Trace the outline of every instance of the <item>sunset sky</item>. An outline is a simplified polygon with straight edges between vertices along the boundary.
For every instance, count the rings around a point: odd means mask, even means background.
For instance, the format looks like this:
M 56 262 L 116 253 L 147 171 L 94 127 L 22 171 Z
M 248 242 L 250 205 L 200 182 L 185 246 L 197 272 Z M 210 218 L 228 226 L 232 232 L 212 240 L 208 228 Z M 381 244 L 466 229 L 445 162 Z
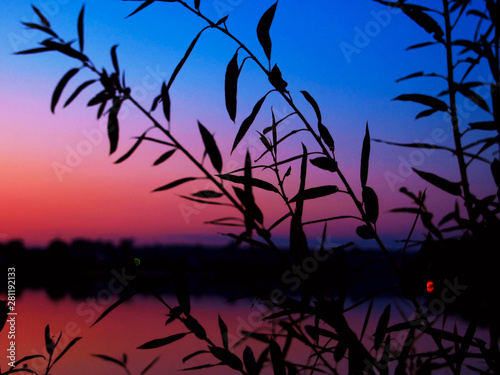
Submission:
M 221 211 L 182 200 L 179 196 L 209 187 L 203 182 L 195 182 L 164 192 L 150 193 L 154 189 L 178 178 L 200 175 L 179 152 L 164 164 L 152 167 L 153 162 L 167 149 L 145 142 L 130 159 L 118 166 L 113 163 L 135 143 L 132 137 L 139 135 L 152 124 L 128 104 L 120 119 L 120 141 L 117 152 L 110 157 L 104 119 L 96 122 L 96 108 L 86 108 L 87 101 L 98 92 L 97 84 L 90 87 L 68 107 L 63 109 L 62 104 L 80 83 L 93 77 L 86 71 L 75 76 L 66 88 L 53 116 L 50 110 L 52 92 L 60 78 L 70 69 L 79 66 L 77 61 L 54 52 L 23 56 L 13 55 L 18 51 L 36 47 L 46 36 L 25 28 L 20 22 L 39 22 L 29 3 L 8 0 L 0 3 L 0 240 L 23 239 L 27 245 L 43 245 L 55 238 L 67 240 L 79 237 L 117 241 L 122 238 L 133 238 L 139 243 L 189 243 L 228 242 L 216 234 L 228 229 L 204 224 L 207 220 L 236 215 L 234 211 Z M 368 120 L 372 137 L 397 142 L 433 141 L 439 145 L 452 146 L 449 118 L 440 114 L 415 121 L 415 116 L 424 106 L 391 100 L 402 93 L 425 93 L 433 95 L 444 89 L 441 82 L 428 78 L 395 83 L 396 79 L 418 71 L 443 72 L 444 51 L 442 47 L 404 51 L 410 45 L 431 40 L 430 36 L 401 13 L 367 0 L 358 0 L 354 9 L 352 2 L 324 0 L 318 1 L 280 0 L 271 30 L 273 46 L 271 61 L 278 64 L 297 104 L 315 125 L 316 119 L 313 111 L 299 92 L 306 89 L 321 106 L 324 122 L 335 139 L 337 160 L 356 192 L 360 192 L 359 163 L 365 125 Z M 230 155 L 231 145 L 239 126 L 255 104 L 271 87 L 254 63 L 247 61 L 240 76 L 236 125 L 229 119 L 224 106 L 224 77 L 226 66 L 236 50 L 236 44 L 216 30 L 208 30 L 201 38 L 187 63 L 172 86 L 172 133 L 199 159 L 204 152 L 197 124 L 197 119 L 214 133 L 225 163 L 225 172 L 242 167 L 247 146 L 254 160 L 264 148 L 257 141 L 256 134 L 271 123 L 271 103 L 278 117 L 290 112 L 275 93 L 267 100 L 244 142 Z M 85 6 L 85 52 L 97 66 L 112 70 L 109 48 L 116 44 L 121 69 L 126 71 L 127 82 L 138 101 L 148 109 L 196 34 L 205 24 L 178 4 L 156 3 L 127 19 L 139 2 L 100 1 L 88 0 Z M 390 243 L 408 233 L 413 216 L 388 213 L 390 209 L 411 204 L 398 190 L 403 185 L 414 191 L 427 187 L 414 173 L 406 173 L 410 166 L 436 173 L 456 182 L 459 178 L 456 162 L 450 155 L 437 152 L 428 154 L 373 142 L 368 183 L 380 197 L 381 213 L 378 229 Z M 264 61 L 265 55 L 257 39 L 255 29 L 260 17 L 274 1 L 201 0 L 201 10 L 214 21 L 229 13 L 227 27 Z M 55 30 L 66 40 L 77 40 L 76 21 L 83 2 L 74 0 L 34 0 L 33 4 L 43 12 Z M 338 194 L 305 205 L 305 219 L 309 220 L 353 213 L 353 203 Z M 287 211 L 284 204 L 268 192 L 256 195 L 268 226 Z M 492 193 L 493 182 L 486 165 L 478 163 L 471 173 L 474 193 L 479 196 Z M 329 223 L 330 242 L 355 238 L 356 221 Z M 431 186 L 428 190 L 430 207 L 434 207 L 438 221 L 455 203 Z M 464 128 L 468 122 L 490 119 L 488 115 L 459 96 L 460 115 Z M 316 151 L 310 137 L 300 133 L 282 149 L 282 156 L 300 154 L 300 141 Z M 342 183 L 310 165 L 308 187 Z M 288 189 L 290 197 L 296 194 L 299 166 L 294 163 Z M 276 228 L 275 237 L 284 239 L 289 231 L 287 222 Z M 488 80 L 487 69 L 472 72 L 471 80 Z M 311 242 L 321 233 L 321 226 L 310 227 Z M 295 116 L 286 125 L 287 129 L 297 129 L 301 125 Z M 465 22 L 459 32 L 465 35 L 472 25 Z M 259 176 L 274 183 L 272 173 Z M 419 227 L 415 236 L 420 240 L 425 232 Z M 164 124 L 162 110 L 153 113 Z

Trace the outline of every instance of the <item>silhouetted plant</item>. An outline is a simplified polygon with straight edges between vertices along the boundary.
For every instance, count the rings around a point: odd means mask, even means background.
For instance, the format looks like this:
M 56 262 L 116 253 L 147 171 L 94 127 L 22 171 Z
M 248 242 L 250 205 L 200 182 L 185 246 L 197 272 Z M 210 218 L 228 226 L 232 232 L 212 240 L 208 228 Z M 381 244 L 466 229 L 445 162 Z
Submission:
M 192 6 L 181 0 L 173 0 L 209 24 L 201 29 L 147 111 L 135 100 L 120 68 L 116 45 L 110 49 L 113 73 L 97 69 L 88 56 L 84 54 L 84 8 L 80 13 L 77 24 L 78 36 L 78 50 L 60 37 L 37 9 L 41 24 L 25 23 L 27 27 L 39 30 L 49 35 L 39 48 L 18 52 L 24 54 L 58 51 L 74 59 L 81 65 L 68 71 L 58 83 L 52 95 L 51 110 L 55 110 L 67 83 L 82 69 L 90 69 L 98 78 L 82 83 L 65 102 L 66 107 L 85 89 L 99 81 L 103 88 L 88 102 L 87 106 L 97 106 L 97 117 L 108 116 L 108 135 L 111 155 L 118 149 L 120 127 L 118 114 L 124 101 L 130 101 L 153 124 L 139 136 L 133 147 L 115 162 L 120 163 L 129 158 L 144 141 L 162 144 L 168 149 L 156 160 L 155 165 L 165 162 L 176 152 L 180 152 L 198 169 L 202 176 L 187 176 L 157 188 L 154 192 L 167 190 L 198 179 L 208 179 L 214 186 L 213 190 L 204 190 L 182 198 L 207 204 L 233 207 L 242 216 L 215 219 L 210 223 L 242 229 L 237 233 L 225 233 L 240 243 L 269 250 L 278 256 L 276 279 L 268 285 L 263 285 L 258 298 L 279 290 L 284 299 L 275 295 L 270 299 L 274 309 L 263 319 L 271 323 L 272 330 L 268 332 L 247 332 L 245 340 L 250 338 L 263 341 L 268 345 L 257 359 L 249 345 L 245 349 L 241 360 L 229 347 L 226 324 L 219 315 L 220 340 L 211 339 L 201 324 L 192 316 L 186 277 L 179 268 L 173 272 L 172 282 L 179 306 L 170 307 L 159 295 L 154 294 L 167 309 L 168 316 L 167 325 L 176 320 L 186 328 L 185 332 L 153 340 L 141 345 L 138 349 L 152 349 L 166 346 L 193 333 L 205 346 L 184 358 L 183 362 L 201 354 L 211 354 L 219 363 L 188 368 L 192 370 L 223 365 L 243 374 L 259 374 L 267 362 L 271 364 L 274 374 L 316 372 L 339 373 L 338 364 L 345 361 L 350 374 L 373 373 L 387 374 L 391 363 L 395 364 L 395 373 L 430 373 L 433 369 L 444 367 L 458 375 L 465 358 L 481 358 L 492 372 L 498 359 L 494 342 L 487 348 L 485 343 L 474 337 L 476 324 L 473 319 L 464 336 L 432 327 L 437 320 L 425 312 L 417 299 L 419 291 L 408 281 L 406 269 L 401 269 L 378 235 L 376 225 L 379 214 L 378 194 L 368 185 L 368 179 L 371 137 L 367 123 L 362 149 L 360 168 L 361 199 L 357 197 L 342 171 L 341 162 L 336 159 L 334 139 L 324 124 L 320 108 L 311 94 L 306 91 L 300 92 L 315 112 L 315 119 L 309 121 L 297 106 L 279 67 L 271 62 L 272 45 L 270 30 L 277 8 L 277 2 L 264 13 L 257 25 L 257 37 L 267 59 L 263 62 L 228 29 L 226 16 L 215 22 L 203 14 L 199 0 Z M 292 113 L 277 119 L 271 108 L 271 125 L 259 132 L 265 151 L 257 158 L 270 157 L 269 164 L 255 165 L 248 150 L 242 168 L 223 174 L 223 159 L 212 133 L 199 121 L 198 127 L 211 167 L 207 167 L 188 150 L 170 131 L 170 89 L 201 36 L 209 29 L 219 30 L 238 46 L 227 66 L 225 77 L 225 106 L 231 120 L 235 123 L 238 106 L 238 79 L 246 60 L 253 60 L 270 82 L 271 89 L 263 95 L 240 125 L 232 146 L 232 152 L 246 136 L 269 95 L 279 95 L 289 107 Z M 305 201 L 338 194 L 348 194 L 358 212 L 353 218 L 361 222 L 355 231 L 361 239 L 375 239 L 385 259 L 400 281 L 402 292 L 415 308 L 415 317 L 390 326 L 391 305 L 387 306 L 379 318 L 372 338 L 365 336 L 375 297 L 385 290 L 346 306 L 346 296 L 353 282 L 353 271 L 340 267 L 333 281 L 326 266 L 303 281 L 297 291 L 287 291 L 281 276 L 289 267 L 300 265 L 315 253 L 309 248 L 304 226 L 311 223 L 324 223 L 323 239 L 318 255 L 323 257 L 338 256 L 342 260 L 344 251 L 351 243 L 333 248 L 326 243 L 327 222 L 347 218 L 343 216 L 327 217 L 308 222 L 303 219 Z M 455 95 L 466 92 L 483 109 L 485 101 L 471 90 L 475 84 L 455 83 L 453 76 L 450 12 L 457 11 L 462 15 L 469 5 L 468 1 L 443 1 L 444 12 L 431 11 L 444 16 L 445 32 L 429 14 L 431 10 L 422 6 L 376 0 L 381 3 L 400 8 L 434 37 L 436 43 L 445 45 L 447 53 L 447 76 L 442 76 L 448 84 L 449 105 L 435 97 L 419 94 L 400 95 L 397 99 L 417 102 L 431 107 L 416 117 L 427 116 L 440 111 L 450 113 L 455 143 L 454 153 L 458 159 L 461 181 L 454 183 L 429 172 L 415 170 L 423 179 L 451 194 L 463 197 L 469 217 L 463 220 L 455 211 L 446 221 L 456 219 L 460 229 L 477 234 L 476 225 L 484 229 L 486 221 L 497 227 L 498 204 L 491 197 L 479 201 L 470 193 L 465 159 L 486 161 L 480 154 L 470 154 L 462 144 L 456 116 Z M 264 215 L 254 198 L 254 189 L 262 189 L 277 195 L 285 204 L 286 210 L 278 220 L 268 227 L 264 225 Z M 301 152 L 283 161 L 278 156 L 278 146 L 300 132 L 308 134 L 315 143 L 316 151 L 310 152 L 303 144 Z M 425 205 L 425 194 L 416 195 L 405 190 L 419 208 L 412 210 L 439 241 L 444 241 L 441 231 L 432 222 L 432 215 Z M 288 254 L 281 252 L 271 238 L 271 231 L 286 220 L 290 220 L 290 246 Z M 328 180 L 338 177 L 343 186 L 329 185 L 306 188 L 307 174 L 311 163 L 315 172 L 324 174 Z M 367 304 L 368 308 L 360 337 L 348 322 L 346 312 Z M 288 355 L 292 341 L 311 351 L 311 363 L 295 363 Z M 300 166 L 299 183 L 293 195 L 286 191 L 284 181 L 289 176 L 295 160 Z M 302 127 L 284 135 L 278 134 L 278 125 L 291 115 L 300 118 Z M 466 43 L 456 43 L 477 53 L 476 59 L 487 58 L 485 37 Z M 496 67 L 491 71 L 498 76 L 498 37 L 493 16 L 499 7 L 493 1 L 486 1 L 491 16 L 496 54 Z M 435 351 L 418 352 L 413 345 L 420 335 L 428 335 L 436 345 Z M 273 183 L 255 176 L 255 172 L 262 167 L 272 170 L 277 180 Z M 110 306 L 97 320 L 95 324 L 134 294 L 129 294 Z M 405 344 L 394 346 L 392 335 L 406 332 Z M 99 355 L 103 359 L 117 363 L 127 371 L 126 361 Z M 159 121 L 152 114 L 161 104 L 164 120 Z M 165 138 L 159 139 L 147 135 L 153 129 L 159 129 Z M 130 16 L 156 2 L 148 0 L 143 2 Z M 491 163 L 494 176 L 498 186 L 498 161 Z M 433 244 L 432 236 L 422 246 L 421 254 Z M 487 149 L 499 140 L 482 140 Z M 417 73 L 404 78 L 414 78 L 425 73 Z M 476 353 L 469 354 L 470 347 L 476 348 Z M 470 11 L 470 16 L 478 16 L 477 11 Z M 420 144 L 406 147 L 431 147 Z M 492 123 L 498 128 L 496 117 Z
M 425 207 L 425 197 L 420 193 L 418 197 L 405 188 L 401 191 L 410 197 L 419 208 L 402 208 L 394 211 L 417 213 L 431 234 L 421 252 L 426 254 L 426 266 L 437 265 L 436 269 L 455 268 L 452 275 L 460 277 L 461 282 L 469 287 L 467 294 L 474 310 L 470 321 L 471 328 L 481 320 L 488 325 L 490 332 L 491 360 L 496 362 L 495 367 L 498 372 L 500 327 L 497 322 L 500 307 L 494 291 L 500 284 L 491 265 L 495 258 L 497 233 L 500 229 L 498 196 L 500 160 L 483 157 L 484 153 L 495 145 L 500 145 L 499 91 L 499 38 L 497 26 L 499 13 L 498 2 L 489 0 L 479 3 L 485 10 L 472 9 L 472 2 L 468 0 L 454 1 L 442 0 L 442 11 L 407 3 L 375 0 L 382 4 L 399 8 L 418 25 L 422 27 L 432 36 L 432 40 L 408 47 L 410 49 L 442 46 L 442 57 L 444 72 L 415 72 L 397 81 L 422 77 L 430 77 L 444 83 L 444 89 L 436 96 L 420 94 L 406 94 L 398 96 L 395 100 L 411 101 L 425 105 L 429 108 L 419 113 L 416 119 L 443 112 L 448 113 L 455 147 L 448 148 L 427 143 L 395 144 L 403 147 L 435 149 L 452 153 L 456 157 L 460 181 L 453 182 L 433 173 L 412 168 L 424 180 L 454 197 L 454 209 L 444 216 L 436 226 L 432 221 L 434 214 Z M 494 180 L 498 190 L 483 198 L 479 198 L 472 192 L 469 171 L 473 162 L 488 163 Z M 467 125 L 461 124 L 457 107 L 457 98 L 460 94 L 492 117 L 490 121 L 472 122 Z M 477 27 L 470 39 L 455 39 L 454 30 L 464 17 L 474 17 L 478 19 Z M 484 59 L 491 74 L 487 81 L 472 81 L 468 80 L 474 70 L 481 66 Z M 497 135 L 468 142 L 466 136 L 479 131 L 497 132 Z M 484 86 L 489 87 L 490 98 L 485 98 L 474 90 Z M 445 237 L 447 232 L 456 233 L 461 237 L 460 241 Z M 466 217 L 461 216 L 460 200 L 466 208 Z M 448 102 L 439 99 L 448 95 Z M 453 257 L 458 257 L 461 261 L 453 262 Z M 448 228 L 442 226 L 452 223 Z M 460 53 L 454 53 L 460 47 Z
M 67 352 L 82 337 L 77 337 L 75 338 L 53 359 L 54 354 L 62 336 L 62 331 L 56 341 L 54 341 L 54 337 L 50 335 L 50 330 L 49 325 L 47 325 L 44 334 L 45 346 L 48 356 L 45 372 L 44 374 L 48 375 L 53 367 Z M 35 374 L 39 374 L 31 368 L 24 362 L 28 362 L 33 359 L 40 358 L 46 359 L 44 355 L 38 354 L 24 357 L 15 362 L 11 368 L 5 372 L 0 371 L 1 375 L 4 375 L 21 372 Z M 6 307 L 5 312 L 1 312 L 2 315 L 1 320 L 7 320 L 7 312 L 11 310 Z M 4 325 L 0 324 L 0 332 Z M 24 367 L 19 367 L 22 363 Z M 6 302 L 5 300 L 0 302 Z M 3 319 L 4 315 L 6 319 Z

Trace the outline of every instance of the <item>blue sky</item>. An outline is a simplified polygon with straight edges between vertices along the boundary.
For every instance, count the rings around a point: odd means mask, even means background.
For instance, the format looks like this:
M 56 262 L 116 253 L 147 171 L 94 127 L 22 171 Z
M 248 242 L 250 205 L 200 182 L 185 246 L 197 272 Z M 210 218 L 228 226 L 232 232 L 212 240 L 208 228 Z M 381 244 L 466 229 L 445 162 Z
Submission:
M 130 235 L 141 241 L 184 241 L 184 234 L 195 233 L 203 241 L 218 229 L 202 225 L 210 217 L 209 210 L 201 210 L 183 224 L 178 195 L 168 192 L 162 197 L 149 194 L 152 189 L 193 170 L 180 161 L 170 167 L 151 169 L 150 165 L 162 151 L 153 147 L 138 151 L 136 157 L 119 166 L 113 165 L 114 157 L 108 157 L 108 142 L 99 142 L 62 179 L 54 173 L 53 162 L 66 162 L 71 149 L 75 151 L 84 138 L 81 131 L 96 129 L 95 110 L 84 107 L 93 90 L 85 93 L 66 109 L 59 105 L 55 116 L 50 113 L 50 100 L 53 89 L 65 72 L 76 66 L 72 60 L 54 53 L 26 56 L 12 55 L 16 51 L 35 47 L 44 36 L 26 29 L 19 22 L 38 22 L 29 3 L 7 0 L 0 3 L 0 102 L 2 193 L 8 208 L 0 219 L 5 238 L 25 237 L 28 242 L 39 243 L 55 237 L 93 236 L 114 239 Z M 449 119 L 438 114 L 421 120 L 414 119 L 423 106 L 391 100 L 402 93 L 436 94 L 444 88 L 439 81 L 429 78 L 394 83 L 396 79 L 417 71 L 444 72 L 444 51 L 442 47 L 405 51 L 409 45 L 431 40 L 430 36 L 401 13 L 372 1 L 318 1 L 280 0 L 271 30 L 273 46 L 271 61 L 279 66 L 299 107 L 315 123 L 314 112 L 298 91 L 306 90 L 314 96 L 322 110 L 324 121 L 335 139 L 338 160 L 355 189 L 359 192 L 359 161 L 365 125 L 369 121 L 372 138 L 403 142 L 430 140 L 452 147 Z M 178 4 L 155 3 L 132 17 L 126 18 L 140 3 L 133 1 L 86 1 L 85 6 L 85 51 L 99 67 L 111 68 L 109 48 L 117 43 L 121 69 L 125 70 L 128 83 L 146 109 L 158 93 L 161 81 L 167 80 L 193 38 L 205 24 Z M 195 121 L 200 120 L 214 133 L 225 157 L 241 164 L 244 146 L 229 157 L 230 146 L 237 130 L 226 114 L 224 106 L 224 72 L 237 46 L 215 30 L 208 30 L 202 37 L 172 88 L 172 131 L 180 139 L 186 139 L 194 151 L 202 149 Z M 390 239 L 408 231 L 412 218 L 386 213 L 392 208 L 410 203 L 396 190 L 405 185 L 416 191 L 427 187 L 415 174 L 405 175 L 408 165 L 439 173 L 452 180 L 458 180 L 456 161 L 445 153 L 413 154 L 411 150 L 373 143 L 369 184 L 379 193 L 383 214 L 379 228 Z M 213 21 L 228 14 L 227 27 L 264 61 L 265 55 L 257 40 L 255 29 L 259 19 L 274 1 L 224 0 L 202 1 L 201 10 Z M 56 31 L 67 40 L 77 39 L 76 20 L 83 2 L 74 0 L 36 0 L 32 3 L 45 14 Z M 254 104 L 270 88 L 267 80 L 254 63 L 246 62 L 239 81 L 237 126 L 249 114 Z M 132 111 L 123 124 L 118 154 L 123 154 L 148 124 L 138 112 Z M 270 123 L 270 104 L 278 113 L 288 113 L 286 105 L 275 96 L 267 100 L 252 130 L 260 130 Z M 464 123 L 489 118 L 478 109 L 468 105 L 467 99 L 459 98 Z M 473 172 L 476 192 L 491 192 L 492 181 L 484 167 Z M 439 212 L 453 209 L 453 202 L 431 187 L 429 198 Z M 302 142 L 313 147 L 309 138 L 297 137 L 284 152 L 294 154 Z M 65 95 L 90 76 L 82 73 L 69 84 Z M 322 202 L 318 207 L 311 205 L 311 216 L 327 216 Z M 350 212 L 349 202 L 331 202 L 335 210 Z M 312 185 L 326 183 L 311 168 Z M 471 78 L 479 80 L 487 78 L 486 71 L 478 69 Z M 332 231 L 332 236 L 354 232 L 343 227 Z M 301 124 L 293 117 L 287 127 L 296 128 Z M 469 24 L 456 32 L 467 34 Z M 270 213 L 268 224 L 279 213 Z M 118 187 L 122 190 L 118 199 L 114 193 Z M 30 227 L 29 232 L 22 228 L 23 222 Z M 52 206 L 50 221 L 45 217 Z M 161 213 L 151 215 L 159 206 Z M 396 181 L 386 176 L 400 176 Z M 159 222 L 171 223 L 164 228 Z M 103 209 L 88 208 L 97 205 Z

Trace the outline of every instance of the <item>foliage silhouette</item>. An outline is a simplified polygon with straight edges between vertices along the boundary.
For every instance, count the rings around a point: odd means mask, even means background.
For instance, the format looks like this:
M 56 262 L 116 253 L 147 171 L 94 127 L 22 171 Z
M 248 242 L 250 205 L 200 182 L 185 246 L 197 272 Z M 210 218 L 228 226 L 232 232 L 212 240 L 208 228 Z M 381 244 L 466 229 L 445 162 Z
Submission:
M 217 366 L 226 366 L 242 374 L 259 374 L 267 362 L 276 374 L 318 372 L 337 374 L 339 364 L 344 363 L 350 374 L 373 373 L 387 374 L 392 363 L 395 373 L 427 373 L 442 367 L 457 375 L 468 358 L 481 359 L 487 370 L 477 370 L 483 373 L 499 373 L 498 326 L 498 302 L 492 294 L 482 293 L 474 306 L 479 308 L 481 301 L 486 303 L 485 318 L 490 327 L 491 341 L 489 345 L 474 336 L 479 317 L 471 315 L 469 328 L 463 336 L 434 327 L 439 318 L 425 312 L 418 299 L 421 287 L 414 282 L 425 276 L 422 265 L 436 264 L 440 255 L 449 260 L 448 248 L 458 245 L 465 250 L 464 262 L 477 252 L 486 263 L 493 261 L 490 244 L 499 230 L 498 205 L 499 193 L 478 200 L 471 192 L 467 168 L 475 161 L 489 162 L 495 183 L 499 187 L 499 161 L 481 157 L 485 151 L 496 144 L 500 145 L 498 75 L 498 2 L 485 0 L 486 13 L 472 8 L 472 2 L 465 0 L 443 0 L 443 11 L 403 2 L 374 1 L 388 6 L 400 8 L 412 21 L 429 33 L 433 40 L 408 47 L 412 49 L 436 45 L 444 45 L 446 53 L 446 74 L 416 72 L 400 80 L 426 76 L 444 79 L 447 87 L 437 96 L 416 93 L 400 95 L 393 100 L 415 102 L 427 107 L 417 118 L 445 112 L 450 115 L 455 148 L 438 147 L 428 144 L 400 144 L 405 147 L 434 148 L 451 152 L 457 158 L 460 182 L 452 182 L 434 173 L 413 169 L 423 180 L 464 201 L 468 217 L 462 218 L 457 207 L 437 225 L 432 222 L 433 215 L 425 204 L 425 193 L 414 194 L 406 189 L 401 190 L 418 206 L 396 210 L 414 214 L 430 232 L 415 261 L 398 264 L 378 235 L 376 224 L 380 211 L 377 194 L 368 184 L 371 136 L 367 122 L 361 155 L 360 168 L 361 200 L 355 193 L 336 159 L 334 139 L 325 125 L 317 102 L 306 90 L 301 93 L 314 110 L 317 130 L 296 105 L 277 63 L 272 67 L 272 40 L 270 32 L 275 16 L 279 14 L 278 3 L 274 3 L 262 16 L 256 27 L 256 34 L 267 61 L 261 62 L 252 51 L 229 30 L 227 16 L 215 22 L 204 15 L 202 2 L 195 1 L 193 7 L 183 0 L 159 1 L 177 3 L 209 24 L 200 30 L 148 111 L 136 101 L 120 70 L 116 45 L 110 51 L 114 71 L 110 75 L 105 69 L 99 70 L 83 52 L 84 42 L 83 7 L 77 22 L 79 51 L 59 37 L 38 11 L 41 24 L 24 24 L 30 28 L 49 34 L 50 38 L 40 43 L 42 47 L 19 52 L 21 55 L 57 51 L 79 61 L 80 67 L 69 70 L 58 83 L 52 96 L 51 111 L 55 109 L 67 83 L 82 69 L 90 69 L 99 79 L 83 82 L 67 100 L 65 106 L 98 80 L 103 88 L 87 103 L 89 107 L 98 106 L 97 117 L 108 116 L 108 133 L 111 155 L 118 149 L 120 128 L 118 116 L 122 104 L 129 100 L 153 124 L 116 163 L 126 161 L 146 139 L 164 145 L 169 148 L 154 164 L 165 163 L 174 152 L 182 153 L 202 175 L 184 177 L 153 190 L 164 191 L 198 179 L 207 179 L 214 185 L 212 190 L 204 190 L 184 199 L 232 206 L 242 217 L 224 217 L 210 222 L 241 228 L 240 233 L 225 233 L 239 243 L 262 248 L 279 255 L 275 285 L 263 285 L 264 295 L 269 295 L 273 309 L 264 318 L 272 328 L 269 332 L 248 332 L 244 341 L 251 338 L 265 341 L 267 345 L 256 361 L 252 348 L 246 346 L 242 360 L 232 352 L 227 340 L 227 326 L 219 315 L 219 324 L 222 346 L 218 346 L 192 314 L 186 277 L 181 270 L 173 275 L 173 287 L 179 306 L 170 307 L 159 295 L 153 294 L 168 311 L 167 325 L 176 320 L 190 331 L 153 340 L 141 345 L 138 349 L 151 349 L 169 345 L 192 332 L 203 344 L 203 348 L 185 357 L 185 361 L 202 354 L 210 354 L 218 363 L 192 367 L 184 370 L 194 370 Z M 260 132 L 260 139 L 271 159 L 264 167 L 275 172 L 275 183 L 253 176 L 261 165 L 254 165 L 247 150 L 243 169 L 222 174 L 223 160 L 215 139 L 209 130 L 198 121 L 198 126 L 205 150 L 216 173 L 212 172 L 172 135 L 170 128 L 170 89 L 203 33 L 209 29 L 218 30 L 238 45 L 227 67 L 225 77 L 225 107 L 229 117 L 234 123 L 238 107 L 237 93 L 239 76 L 247 59 L 253 60 L 273 87 L 260 98 L 240 125 L 232 146 L 232 153 L 251 129 L 268 96 L 279 95 L 302 124 L 302 128 L 279 138 L 276 126 L 287 117 L 276 119 L 272 110 L 272 125 Z M 375 294 L 346 307 L 346 295 L 351 283 L 352 271 L 339 266 L 335 294 L 331 285 L 322 281 L 330 271 L 320 266 L 312 277 L 304 278 L 296 290 L 288 291 L 281 277 L 287 269 L 299 266 L 314 256 L 343 258 L 343 252 L 350 244 L 332 247 L 325 243 L 328 222 L 346 217 L 319 218 L 313 222 L 325 222 L 321 249 L 316 252 L 310 250 L 304 228 L 304 201 L 341 193 L 349 195 L 358 212 L 354 218 L 362 222 L 355 231 L 363 239 L 373 239 L 400 282 L 399 288 L 415 309 L 415 317 L 390 326 L 391 305 L 387 306 L 379 318 L 374 335 L 365 335 L 371 315 Z M 470 124 L 470 129 L 460 132 L 456 107 L 456 94 L 464 95 L 493 117 L 492 121 Z M 255 201 L 254 188 L 263 189 L 278 196 L 288 210 L 269 228 L 264 225 L 264 213 Z M 481 59 L 486 59 L 494 78 L 490 84 L 494 111 L 490 112 L 488 102 L 472 89 L 484 83 L 464 81 Z M 310 153 L 303 144 L 301 152 L 286 160 L 278 159 L 278 146 L 301 131 L 314 139 L 316 151 Z M 451 33 L 461 17 L 479 17 L 477 31 L 471 40 L 454 40 Z M 270 231 L 290 218 L 290 249 L 284 255 L 273 242 Z M 344 191 L 332 184 L 305 189 L 310 163 L 315 172 L 340 178 Z M 345 312 L 369 303 L 361 336 L 355 333 Z M 300 160 L 300 176 L 296 194 L 288 194 L 283 183 L 290 174 L 292 162 Z M 311 360 L 304 364 L 296 363 L 288 357 L 292 341 L 311 351 Z M 499 135 L 464 145 L 462 139 L 465 134 L 476 129 L 496 131 Z M 465 285 L 475 292 L 477 287 L 472 281 L 476 272 L 458 280 L 453 272 L 441 282 L 445 285 Z M 413 345 L 420 336 L 428 336 L 435 344 L 433 351 L 423 353 Z M 455 63 L 453 49 L 457 45 L 471 56 Z M 457 63 L 470 64 L 460 82 L 455 81 Z M 97 319 L 96 324 L 132 294 L 117 301 Z M 153 128 L 160 129 L 165 139 L 150 138 L 146 135 Z M 146 0 L 128 16 L 133 16 L 156 1 Z M 164 121 L 158 120 L 152 115 L 162 101 Z M 99 354 L 98 357 L 118 364 L 126 369 L 126 362 Z M 405 332 L 403 345 L 393 345 L 393 336 Z M 445 238 L 444 232 L 459 231 L 461 238 Z M 489 265 L 487 276 L 480 281 L 494 283 Z M 456 226 L 443 230 L 440 225 L 455 220 Z M 480 24 L 487 21 L 489 25 L 483 35 Z M 281 290 L 283 300 L 271 292 Z M 448 95 L 449 104 L 437 97 Z M 285 173 L 279 167 L 290 163 Z M 239 65 L 237 60 L 244 55 L 244 61 Z

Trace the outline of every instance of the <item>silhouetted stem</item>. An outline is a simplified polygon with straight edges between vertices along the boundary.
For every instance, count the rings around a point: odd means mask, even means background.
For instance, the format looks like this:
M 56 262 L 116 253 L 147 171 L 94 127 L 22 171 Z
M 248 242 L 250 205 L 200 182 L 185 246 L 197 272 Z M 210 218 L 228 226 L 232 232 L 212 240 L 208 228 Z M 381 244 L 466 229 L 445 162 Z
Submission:
M 244 209 L 232 196 L 219 181 L 217 181 L 211 173 L 199 162 L 194 158 L 188 150 L 183 147 L 171 133 L 171 132 L 166 129 L 146 110 L 132 97 L 130 95 L 128 98 L 154 125 L 156 127 L 161 130 L 168 139 L 193 163 L 210 181 L 214 183 L 217 187 L 231 202 L 241 213 L 244 213 Z
M 450 105 L 450 113 L 457 159 L 461 178 L 461 184 L 463 189 L 465 204 L 469 220 L 470 221 L 474 220 L 474 217 L 472 204 L 473 200 L 471 195 L 470 190 L 466 166 L 459 127 L 456 104 L 456 96 L 457 90 L 454 81 L 454 69 L 452 51 L 452 45 L 450 16 L 448 4 L 448 0 L 443 0 L 445 27 L 445 41 L 448 79 L 448 85 Z
M 288 317 L 291 323 L 297 330 L 302 336 L 304 344 L 309 347 L 330 371 L 334 374 L 338 375 L 338 371 L 328 363 L 328 362 L 324 357 L 320 351 L 316 349 L 316 345 L 310 342 L 306 334 L 302 331 L 301 327 L 298 323 L 292 316 L 293 315 L 289 314 Z
M 211 182 L 215 184 L 220 191 L 230 200 L 234 207 L 240 211 L 244 215 L 245 213 L 244 208 L 240 205 L 220 182 L 216 180 L 214 176 L 199 162 L 191 154 L 188 150 L 183 147 L 171 133 L 170 131 L 166 129 L 145 109 L 134 99 L 129 96 L 128 98 L 154 125 L 156 127 L 161 130 L 178 149 L 204 174 Z M 268 238 L 263 237 L 263 238 L 272 250 L 282 259 L 282 254 L 273 242 Z M 255 226 L 259 224 L 254 222 Z M 263 226 L 262 230 L 266 230 Z
M 353 201 L 363 220 L 373 233 L 376 242 L 399 280 L 401 280 L 401 276 L 398 268 L 376 231 L 373 225 L 368 219 L 360 201 L 357 198 L 350 185 L 339 168 L 337 172 Z M 226 29 L 217 25 L 200 12 L 192 8 L 181 0 L 177 0 L 178 2 L 201 18 L 236 42 L 240 48 L 247 52 L 250 57 L 261 69 L 269 78 L 270 73 L 251 51 L 237 38 Z M 300 110 L 295 105 L 291 97 L 286 95 L 282 90 L 280 93 L 284 99 L 296 113 L 317 142 L 325 156 L 332 157 L 330 153 Z M 441 354 L 454 374 L 457 374 L 457 372 L 438 338 L 431 334 L 431 335 Z M 420 306 L 416 299 L 412 297 L 411 301 L 415 308 L 420 312 Z M 426 316 L 422 314 L 422 319 L 428 324 L 430 324 Z M 460 148 L 463 162 L 463 150 Z M 468 190 L 468 181 L 467 183 L 467 192 Z M 456 118 L 456 110 L 455 112 L 455 120 Z

